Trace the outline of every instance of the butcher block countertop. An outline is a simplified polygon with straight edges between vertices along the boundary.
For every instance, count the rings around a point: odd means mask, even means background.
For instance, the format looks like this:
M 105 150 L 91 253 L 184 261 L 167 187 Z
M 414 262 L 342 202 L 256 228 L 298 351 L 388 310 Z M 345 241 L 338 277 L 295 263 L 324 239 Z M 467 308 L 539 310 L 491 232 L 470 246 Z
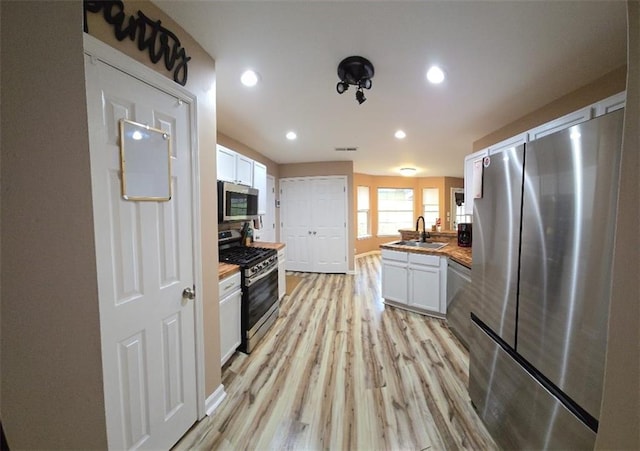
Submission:
M 223 262 L 219 262 L 219 280 L 221 280 L 235 273 L 240 271 L 240 267 L 239 265 L 231 264 Z
M 448 257 L 466 267 L 471 268 L 472 260 L 472 252 L 470 247 L 460 247 L 455 243 L 450 243 L 442 248 L 437 250 L 420 248 L 413 246 L 405 246 L 391 243 L 381 244 L 380 248 L 407 252 L 412 253 L 419 253 L 443 256 Z
M 257 241 L 250 244 L 251 247 L 257 247 L 271 249 L 279 250 L 283 249 L 286 245 L 284 243 L 262 242 Z

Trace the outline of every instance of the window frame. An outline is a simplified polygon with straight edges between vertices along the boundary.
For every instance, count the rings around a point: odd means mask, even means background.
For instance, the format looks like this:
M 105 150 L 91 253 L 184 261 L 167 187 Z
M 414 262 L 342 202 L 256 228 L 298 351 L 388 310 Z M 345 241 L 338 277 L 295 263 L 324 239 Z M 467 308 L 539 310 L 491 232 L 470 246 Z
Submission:
M 412 224 L 415 213 L 415 188 L 411 187 L 377 187 L 376 194 L 377 192 L 377 224 L 376 237 L 391 237 L 400 235 L 399 230 L 404 228 L 411 229 L 413 224 Z M 411 200 L 410 202 L 411 208 L 406 210 L 386 210 L 380 208 L 381 202 L 381 190 L 390 190 L 410 192 L 411 194 Z M 393 233 L 381 233 L 380 226 L 383 222 L 381 220 L 381 213 L 395 213 L 402 214 L 410 214 L 411 219 L 407 225 L 396 223 L 395 229 Z
M 371 222 L 371 187 L 366 185 L 358 185 L 356 189 L 356 239 L 364 239 L 372 237 Z M 360 208 L 360 188 L 366 188 L 367 198 L 367 208 Z M 366 213 L 366 234 L 360 235 L 360 224 L 359 217 L 361 213 Z
M 431 227 L 435 225 L 437 218 L 441 217 L 440 214 L 440 197 L 439 188 L 435 187 L 423 187 L 422 190 L 422 215 L 425 219 L 425 228 L 427 231 L 431 230 Z M 426 193 L 427 190 L 434 190 L 436 195 L 436 203 L 434 204 L 429 203 L 428 205 L 426 202 L 427 198 Z M 432 207 L 430 211 L 427 211 L 427 206 Z M 433 217 L 433 221 L 429 222 L 431 217 Z

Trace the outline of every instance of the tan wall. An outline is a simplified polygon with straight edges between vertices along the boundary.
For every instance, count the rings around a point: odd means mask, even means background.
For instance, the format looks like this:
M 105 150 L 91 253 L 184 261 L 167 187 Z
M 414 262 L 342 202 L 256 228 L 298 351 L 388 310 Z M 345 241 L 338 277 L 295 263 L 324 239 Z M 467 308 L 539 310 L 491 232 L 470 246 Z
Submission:
M 378 214 L 377 205 L 377 188 L 410 188 L 414 190 L 414 219 L 421 215 L 423 206 L 422 193 L 423 188 L 437 188 L 439 192 L 439 205 L 440 215 L 444 229 L 447 230 L 449 225 L 445 221 L 447 216 L 445 212 L 450 211 L 451 204 L 450 199 L 450 187 L 463 187 L 463 179 L 450 177 L 427 177 L 419 178 L 396 176 L 377 176 L 355 173 L 352 195 L 354 200 L 354 218 L 357 212 L 356 200 L 357 196 L 357 186 L 368 186 L 370 190 L 370 209 L 371 237 L 357 239 L 357 230 L 354 226 L 353 231 L 356 255 L 372 251 L 379 250 L 379 245 L 400 239 L 400 233 L 393 236 L 377 236 L 378 227 L 377 218 Z M 432 224 L 427 224 L 428 229 Z
M 216 159 L 216 144 L 215 65 L 213 60 L 189 34 L 161 10 L 149 1 L 125 1 L 125 12 L 128 17 L 140 10 L 149 18 L 162 21 L 163 26 L 177 35 L 191 59 L 188 63 L 188 78 L 185 88 L 197 96 L 198 102 L 198 134 L 200 161 L 200 180 L 201 200 L 200 211 L 201 215 L 203 287 L 202 297 L 204 316 L 205 384 L 206 397 L 210 395 L 221 383 L 219 322 L 217 228 L 217 209 L 216 182 L 217 178 Z M 135 43 L 129 40 L 119 41 L 115 38 L 112 26 L 107 23 L 101 14 L 88 13 L 87 21 L 90 34 L 157 72 L 173 80 L 173 74 L 167 71 L 162 63 L 152 64 L 146 51 L 141 52 Z
M 352 194 L 354 184 L 353 161 L 336 161 L 334 162 L 303 163 L 291 164 L 283 164 L 279 166 L 280 178 L 302 177 L 323 176 L 347 176 L 347 192 Z M 355 253 L 355 233 L 348 234 L 348 246 L 349 252 L 348 256 L 349 266 L 349 271 L 355 271 L 355 263 L 354 259 Z M 349 230 L 354 231 L 355 227 L 354 200 L 352 196 L 347 196 L 347 205 Z
M 623 66 L 586 85 L 575 90 L 535 111 L 530 113 L 499 129 L 479 139 L 473 143 L 473 152 L 482 149 L 535 127 L 613 95 L 625 90 L 626 84 L 626 66 Z
M 1 198 L 2 234 L 1 340 L 2 422 L 12 449 L 103 449 L 107 447 L 102 379 L 100 331 L 95 257 L 82 33 L 82 1 L 1 2 L 2 86 Z
M 625 114 L 620 190 L 616 226 L 616 246 L 614 251 L 613 286 L 610 313 L 603 401 L 600 416 L 600 425 L 595 449 L 631 449 L 636 450 L 640 449 L 640 366 L 640 322 L 638 270 L 640 266 L 640 241 L 638 235 L 638 225 L 640 221 L 640 185 L 637 177 L 640 163 L 640 6 L 637 1 L 628 1 L 629 32 L 628 53 L 627 100 Z

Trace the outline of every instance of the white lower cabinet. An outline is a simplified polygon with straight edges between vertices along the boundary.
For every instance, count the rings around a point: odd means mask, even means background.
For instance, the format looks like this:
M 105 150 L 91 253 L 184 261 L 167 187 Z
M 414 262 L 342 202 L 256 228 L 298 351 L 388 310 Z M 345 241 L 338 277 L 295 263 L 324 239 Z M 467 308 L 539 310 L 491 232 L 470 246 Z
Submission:
M 220 334 L 221 360 L 222 365 L 232 356 L 241 342 L 241 299 L 242 295 L 241 288 L 241 276 L 239 272 L 220 280 L 219 285 L 219 296 L 220 300 L 219 315 Z
M 381 281 L 382 297 L 386 300 L 394 301 L 398 303 L 407 304 L 408 300 L 408 286 L 407 281 L 408 259 L 408 253 L 383 249 L 382 252 L 382 279 Z
M 285 248 L 281 248 L 283 249 L 278 250 L 278 297 L 281 301 L 286 292 L 286 279 L 285 262 L 286 264 L 285 257 Z
M 397 306 L 421 312 L 442 316 L 446 314 L 446 258 L 435 255 L 404 252 L 382 249 L 382 295 L 385 300 Z
M 408 279 L 409 293 L 408 303 L 409 307 L 444 314 L 446 313 L 446 257 L 442 257 L 434 255 L 430 255 L 409 253 Z

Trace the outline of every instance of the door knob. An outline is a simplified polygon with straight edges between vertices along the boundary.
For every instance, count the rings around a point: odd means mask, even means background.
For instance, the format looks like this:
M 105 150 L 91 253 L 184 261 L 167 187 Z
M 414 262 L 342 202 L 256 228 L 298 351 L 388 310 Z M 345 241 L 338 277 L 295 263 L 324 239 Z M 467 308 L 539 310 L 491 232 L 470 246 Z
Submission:
M 191 300 L 195 299 L 196 293 L 195 295 L 195 291 L 192 287 L 188 287 L 184 289 L 182 293 L 182 297 L 185 299 Z

